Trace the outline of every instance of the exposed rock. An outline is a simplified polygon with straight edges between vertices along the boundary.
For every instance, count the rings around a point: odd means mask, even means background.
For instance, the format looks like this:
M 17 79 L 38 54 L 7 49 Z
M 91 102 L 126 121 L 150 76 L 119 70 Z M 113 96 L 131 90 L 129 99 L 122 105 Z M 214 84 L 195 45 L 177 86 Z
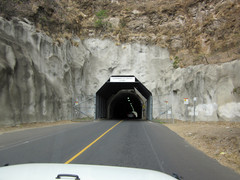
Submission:
M 239 121 L 240 113 L 240 103 L 234 102 L 230 102 L 232 103 L 227 103 L 219 107 L 218 112 L 219 116 L 224 120 L 230 121 L 229 120 Z
M 68 56 L 74 51 L 74 47 L 67 43 L 60 47 L 55 46 L 50 38 L 35 31 L 34 27 L 16 20 L 12 21 L 6 21 L 1 18 L 0 21 L 0 47 L 1 45 L 0 61 L 1 87 L 0 100 L 2 108 L 0 109 L 1 119 L 0 124 L 16 124 L 28 122 L 45 121 L 55 121 L 69 118 L 71 114 L 70 107 L 66 107 L 71 104 L 72 88 L 70 74 L 71 69 L 68 67 L 69 61 L 73 60 Z
M 152 45 L 147 46 L 142 44 L 134 43 L 117 44 L 111 40 L 89 39 L 81 40 L 77 37 L 70 40 L 64 40 L 62 44 L 57 46 L 50 37 L 41 33 L 37 33 L 35 27 L 28 23 L 23 22 L 16 19 L 10 21 L 0 18 L 0 106 L 0 125 L 13 125 L 27 122 L 48 121 L 56 121 L 66 119 L 71 119 L 73 101 L 77 96 L 79 101 L 85 101 L 90 97 L 94 97 L 95 93 L 106 81 L 112 75 L 134 75 L 153 93 L 153 112 L 154 118 L 161 117 L 166 107 L 165 101 L 168 101 L 168 107 L 172 105 L 173 114 L 174 118 L 185 120 L 189 120 L 192 118 L 193 102 L 193 98 L 197 96 L 196 108 L 197 120 L 204 120 L 215 121 L 219 120 L 240 121 L 239 109 L 240 103 L 240 96 L 237 90 L 240 86 L 240 60 L 221 64 L 189 66 L 188 68 L 173 68 L 173 62 L 170 58 L 168 49 Z M 86 106 L 81 109 L 87 115 L 94 116 L 94 108 L 86 108 Z M 89 107 L 94 107 L 94 98 L 87 102 Z M 189 103 L 188 108 L 184 103 L 184 98 L 189 98 Z
M 14 0 L 0 1 L 0 15 L 10 19 L 17 17 L 22 18 L 25 22 L 32 21 L 39 29 L 44 31 L 54 39 L 65 38 L 67 33 L 69 38 L 76 35 L 82 39 L 96 37 L 100 39 L 104 38 L 111 39 L 117 42 L 126 43 L 139 43 L 155 45 L 162 47 L 168 48 L 171 56 L 177 56 L 182 59 L 181 67 L 200 64 L 212 64 L 232 61 L 240 58 L 239 46 L 240 42 L 240 5 L 239 0 L 196 0 L 173 0 L 169 1 L 163 0 L 123 0 L 119 1 L 115 0 L 93 1 L 86 0 L 76 1 L 63 0 L 59 1 L 46 0 L 42 1 L 38 0 L 18 1 Z M 96 18 L 97 13 L 103 11 L 108 18 L 100 19 Z M 112 26 L 107 23 L 106 19 L 112 24 Z
M 119 28 L 120 19 L 118 18 L 113 17 L 115 18 L 110 18 L 108 22 L 110 23 L 113 28 Z

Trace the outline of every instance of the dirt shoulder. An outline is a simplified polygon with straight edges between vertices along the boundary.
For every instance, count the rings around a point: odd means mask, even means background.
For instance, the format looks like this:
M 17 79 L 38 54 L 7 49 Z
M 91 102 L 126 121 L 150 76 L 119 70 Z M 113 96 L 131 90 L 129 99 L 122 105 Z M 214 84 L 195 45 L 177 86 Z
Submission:
M 200 150 L 210 157 L 215 159 L 221 164 L 228 167 L 233 169 L 240 174 L 240 122 L 188 122 L 176 121 L 175 124 L 170 124 L 166 123 L 165 125 L 170 129 L 185 139 L 185 140 L 196 148 Z

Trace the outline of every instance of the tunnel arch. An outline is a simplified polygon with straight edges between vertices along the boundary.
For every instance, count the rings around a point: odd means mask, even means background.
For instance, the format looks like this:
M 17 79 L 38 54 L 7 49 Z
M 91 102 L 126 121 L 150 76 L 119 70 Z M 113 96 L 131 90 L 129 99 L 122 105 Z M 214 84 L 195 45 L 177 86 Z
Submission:
M 152 120 L 152 95 L 150 91 L 134 76 L 111 76 L 108 80 L 96 93 L 95 116 L 96 119 L 126 119 L 130 118 L 143 119 Z

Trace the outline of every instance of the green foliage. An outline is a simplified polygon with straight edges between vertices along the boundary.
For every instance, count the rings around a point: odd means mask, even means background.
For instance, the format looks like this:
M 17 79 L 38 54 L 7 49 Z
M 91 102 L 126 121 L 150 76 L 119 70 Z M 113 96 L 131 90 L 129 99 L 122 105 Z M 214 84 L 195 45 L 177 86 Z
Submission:
M 94 22 L 95 28 L 104 28 L 106 26 L 106 22 L 103 21 L 99 19 L 98 19 Z
M 240 95 L 240 87 L 237 87 L 233 89 L 233 93 Z
M 103 20 L 103 19 L 108 17 L 107 10 L 101 10 L 97 12 L 96 15 L 98 19 Z
M 178 56 L 175 56 L 174 59 L 173 66 L 176 70 L 179 66 L 179 64 L 181 60 Z
M 127 23 L 125 19 L 121 19 L 120 22 L 120 27 L 122 28 L 126 27 Z
M 104 20 L 104 19 L 108 17 L 107 10 L 101 10 L 97 12 L 96 15 L 97 18 L 94 23 L 95 28 L 99 29 L 102 28 L 104 29 L 108 27 L 109 25 L 109 23 Z
M 158 123 L 163 124 L 167 123 L 162 120 L 164 119 L 153 119 L 152 121 Z

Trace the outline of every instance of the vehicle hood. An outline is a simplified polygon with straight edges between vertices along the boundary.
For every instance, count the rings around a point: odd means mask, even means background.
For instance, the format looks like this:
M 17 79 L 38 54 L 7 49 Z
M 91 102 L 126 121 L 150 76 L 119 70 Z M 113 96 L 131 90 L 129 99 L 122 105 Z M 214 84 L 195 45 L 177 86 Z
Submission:
M 64 179 L 62 180 L 68 179 L 72 179 L 77 180 L 77 177 L 82 180 L 141 180 L 177 180 L 170 176 L 163 173 L 157 171 L 141 169 L 133 168 L 118 167 L 106 166 L 90 165 L 68 164 L 23 164 L 21 165 L 15 165 L 3 167 L 0 168 L 0 180 L 49 180 Z

